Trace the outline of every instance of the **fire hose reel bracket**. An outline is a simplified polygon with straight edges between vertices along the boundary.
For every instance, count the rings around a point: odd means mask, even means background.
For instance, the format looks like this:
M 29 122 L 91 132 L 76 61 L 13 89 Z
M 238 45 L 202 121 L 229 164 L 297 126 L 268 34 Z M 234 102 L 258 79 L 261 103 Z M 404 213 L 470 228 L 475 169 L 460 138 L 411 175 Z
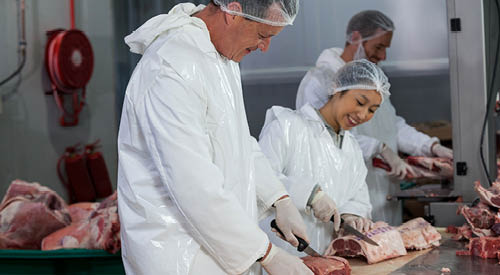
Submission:
M 53 94 L 58 108 L 61 110 L 60 124 L 63 126 L 73 126 L 78 124 L 78 116 L 82 109 L 85 103 L 85 87 L 90 79 L 93 71 L 94 59 L 92 48 L 89 40 L 82 31 L 75 29 L 66 30 L 62 29 L 47 30 L 47 40 L 45 52 L 45 65 L 51 84 L 52 90 L 45 94 Z M 73 112 L 68 112 L 65 108 L 63 102 L 63 94 L 72 95 L 72 100 Z M 80 97 L 79 93 L 80 89 L 82 92 Z

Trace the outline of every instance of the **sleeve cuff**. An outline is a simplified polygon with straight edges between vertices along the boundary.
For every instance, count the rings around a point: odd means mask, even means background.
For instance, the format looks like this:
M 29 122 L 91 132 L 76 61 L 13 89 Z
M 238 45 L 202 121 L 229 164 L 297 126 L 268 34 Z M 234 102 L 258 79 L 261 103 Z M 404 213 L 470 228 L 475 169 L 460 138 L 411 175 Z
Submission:
M 434 156 L 434 155 L 431 150 L 432 145 L 435 143 L 440 143 L 440 140 L 436 137 L 432 137 L 426 142 L 425 143 L 422 149 L 422 153 L 426 156 L 430 157 Z

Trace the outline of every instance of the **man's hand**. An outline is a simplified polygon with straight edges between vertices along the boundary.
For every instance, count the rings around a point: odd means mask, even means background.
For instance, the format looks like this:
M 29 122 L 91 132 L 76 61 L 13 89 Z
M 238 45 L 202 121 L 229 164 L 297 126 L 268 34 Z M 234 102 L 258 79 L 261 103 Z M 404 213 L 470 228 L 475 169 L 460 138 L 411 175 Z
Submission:
M 293 246 L 297 247 L 299 243 L 295 235 L 303 239 L 308 243 L 310 242 L 307 236 L 306 227 L 302 218 L 299 212 L 292 202 L 288 196 L 287 198 L 281 199 L 274 203 L 276 210 L 276 222 L 279 229 L 283 232 L 284 236 L 282 236 L 274 229 L 271 230 L 276 233 L 280 238 L 283 238 L 287 241 Z
M 305 265 L 301 259 L 295 256 L 289 254 L 283 250 L 276 246 L 272 245 L 271 249 L 268 255 L 260 262 L 264 269 L 271 275 L 289 275 L 314 275 L 312 271 Z
M 450 149 L 441 145 L 442 144 L 436 143 L 432 145 L 431 150 L 431 151 L 435 156 L 444 158 L 448 158 L 453 159 L 453 151 Z
M 361 232 L 366 232 L 373 228 L 374 223 L 369 219 L 359 216 L 351 214 L 342 214 L 342 218 L 346 224 L 350 225 L 351 226 Z
M 340 216 L 338 210 L 334 201 L 330 197 L 320 190 L 314 196 L 312 201 L 311 206 L 314 212 L 314 216 L 318 219 L 324 222 L 329 222 L 333 216 L 334 222 L 334 230 L 338 232 L 340 225 Z
M 416 174 L 413 170 L 410 165 L 409 165 L 404 161 L 390 148 L 384 144 L 384 146 L 380 154 L 381 154 L 384 159 L 388 164 L 391 168 L 391 172 L 388 172 L 389 175 L 394 176 L 401 180 L 405 178 L 406 177 L 408 173 L 415 175 Z

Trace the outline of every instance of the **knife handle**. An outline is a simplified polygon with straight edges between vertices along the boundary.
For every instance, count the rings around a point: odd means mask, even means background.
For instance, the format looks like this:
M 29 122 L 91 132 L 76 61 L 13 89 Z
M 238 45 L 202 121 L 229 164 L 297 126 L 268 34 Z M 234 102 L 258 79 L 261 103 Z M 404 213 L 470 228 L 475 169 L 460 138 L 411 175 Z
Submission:
M 297 239 L 299 243 L 297 247 L 297 251 L 301 252 L 308 247 L 308 243 L 303 239 L 294 234 L 294 235 Z M 278 227 L 275 219 L 274 218 L 271 222 L 271 228 L 273 228 L 279 232 L 283 237 L 285 236 L 282 232 Z
M 334 216 L 333 214 L 330 220 L 332 222 L 334 222 Z M 342 225 L 344 222 L 343 218 L 341 218 L 340 221 L 341 221 L 340 224 Z

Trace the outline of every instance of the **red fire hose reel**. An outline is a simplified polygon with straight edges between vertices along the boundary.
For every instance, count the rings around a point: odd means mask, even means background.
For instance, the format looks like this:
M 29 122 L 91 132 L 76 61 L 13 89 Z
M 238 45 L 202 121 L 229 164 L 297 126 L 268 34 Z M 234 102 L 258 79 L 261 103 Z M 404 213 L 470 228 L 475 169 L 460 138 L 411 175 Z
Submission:
M 78 116 L 85 104 L 85 87 L 91 77 L 93 70 L 93 53 L 91 45 L 88 39 L 82 31 L 74 28 L 74 13 L 73 0 L 70 1 L 71 21 L 71 30 L 57 29 L 47 31 L 47 41 L 45 51 L 45 64 L 51 84 L 51 93 L 54 97 L 57 106 L 62 113 L 59 122 L 62 126 L 73 126 L 78 124 Z M 68 95 L 72 96 L 72 112 L 67 111 L 64 105 L 64 100 L 63 95 Z M 78 94 L 81 89 L 81 96 Z

